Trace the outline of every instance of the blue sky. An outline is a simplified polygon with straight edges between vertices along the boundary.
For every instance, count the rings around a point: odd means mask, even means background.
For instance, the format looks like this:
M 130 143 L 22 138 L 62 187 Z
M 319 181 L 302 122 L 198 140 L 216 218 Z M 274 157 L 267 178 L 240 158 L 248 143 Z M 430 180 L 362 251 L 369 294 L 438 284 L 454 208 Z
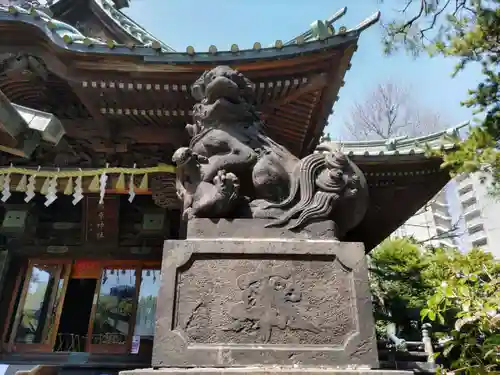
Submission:
M 213 43 L 220 50 L 228 50 L 234 42 L 241 48 L 249 48 L 258 40 L 264 47 L 279 39 L 288 40 L 305 31 L 314 20 L 324 20 L 344 6 L 348 6 L 348 12 L 335 26 L 354 26 L 377 10 L 381 10 L 383 19 L 390 19 L 403 4 L 403 0 L 386 0 L 382 2 L 375 0 L 316 0 L 309 2 L 301 0 L 131 0 L 131 6 L 125 12 L 154 35 L 178 51 L 183 51 L 190 44 L 198 51 L 206 51 Z M 402 52 L 390 57 L 384 56 L 381 43 L 381 26 L 375 25 L 362 34 L 358 49 L 353 58 L 351 70 L 347 72 L 345 85 L 341 90 L 327 129 L 334 136 L 341 137 L 343 125 L 355 101 L 363 99 L 378 84 L 390 81 L 411 87 L 416 99 L 423 105 L 439 112 L 450 126 L 472 118 L 472 110 L 460 106 L 460 101 L 466 98 L 468 88 L 474 87 L 480 78 L 478 69 L 471 68 L 452 79 L 451 75 L 455 62 L 451 59 L 421 57 L 416 60 Z

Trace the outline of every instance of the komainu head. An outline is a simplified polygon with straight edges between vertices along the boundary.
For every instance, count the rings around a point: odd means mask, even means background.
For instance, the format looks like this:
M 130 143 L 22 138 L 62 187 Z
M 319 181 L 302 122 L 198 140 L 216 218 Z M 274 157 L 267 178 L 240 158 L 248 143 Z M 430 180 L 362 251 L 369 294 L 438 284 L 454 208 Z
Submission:
M 225 99 L 236 104 L 242 101 L 251 102 L 253 94 L 253 84 L 239 72 L 227 66 L 219 66 L 209 71 L 205 71 L 200 78 L 197 79 L 191 88 L 192 96 L 198 101 L 206 100 L 206 104 L 212 104 L 218 99 Z
M 226 66 L 219 66 L 211 70 L 204 72 L 202 76 L 192 85 L 191 90 L 193 96 L 199 103 L 195 104 L 193 108 L 193 120 L 204 125 L 215 126 L 220 123 L 251 123 L 255 118 L 255 111 L 252 104 L 253 100 L 253 84 L 239 72 Z

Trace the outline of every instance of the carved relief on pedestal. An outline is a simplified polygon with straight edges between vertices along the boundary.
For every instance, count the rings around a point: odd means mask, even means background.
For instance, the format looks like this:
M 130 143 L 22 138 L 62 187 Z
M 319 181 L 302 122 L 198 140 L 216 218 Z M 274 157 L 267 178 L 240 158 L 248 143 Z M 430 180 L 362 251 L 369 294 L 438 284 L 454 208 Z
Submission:
M 186 334 L 188 342 L 202 344 L 291 344 L 295 343 L 314 344 L 343 345 L 355 330 L 356 322 L 352 319 L 353 303 L 352 291 L 349 290 L 350 276 L 339 264 L 330 260 L 325 262 L 321 261 L 299 264 L 292 261 L 240 259 L 199 260 L 195 259 L 186 270 L 179 274 L 178 299 L 179 297 L 177 326 Z
M 285 267 L 275 267 L 268 269 L 262 262 L 257 270 L 240 276 L 237 280 L 238 287 L 242 290 L 241 295 L 242 301 L 231 306 L 229 314 L 234 321 L 230 326 L 224 329 L 247 334 L 258 330 L 262 340 L 267 343 L 270 339 L 272 329 L 277 328 L 283 330 L 287 328 L 294 330 L 303 330 L 318 334 L 321 330 L 301 315 L 294 304 L 300 303 L 302 297 L 301 292 L 291 276 L 291 271 Z
M 354 364 L 372 366 L 377 365 L 376 344 L 363 245 L 327 240 L 281 239 L 197 239 L 180 241 L 166 241 L 162 266 L 163 278 L 158 300 L 156 329 L 152 363 L 154 367 L 213 366 L 219 367 L 247 365 L 341 365 Z

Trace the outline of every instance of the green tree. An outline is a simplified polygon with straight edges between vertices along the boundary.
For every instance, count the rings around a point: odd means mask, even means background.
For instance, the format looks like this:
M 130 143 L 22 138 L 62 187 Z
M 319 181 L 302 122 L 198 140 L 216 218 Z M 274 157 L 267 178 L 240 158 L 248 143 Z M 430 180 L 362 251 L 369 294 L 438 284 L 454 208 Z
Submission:
M 450 168 L 453 174 L 483 170 L 492 174 L 493 193 L 500 194 L 500 116 L 499 91 L 500 75 L 499 62 L 500 40 L 500 0 L 406 0 L 401 19 L 393 19 L 386 26 L 384 41 L 385 51 L 389 54 L 400 48 L 404 48 L 415 56 L 424 50 L 432 55 L 459 58 L 454 75 L 462 71 L 472 62 L 481 63 L 483 78 L 476 87 L 469 90 L 469 98 L 461 104 L 473 108 L 480 119 L 475 127 L 471 129 L 466 140 L 458 143 L 457 149 L 445 155 L 443 166 Z
M 381 244 L 369 255 L 370 283 L 373 296 L 374 314 L 377 325 L 377 334 L 383 337 L 387 323 L 396 323 L 398 334 L 408 340 L 421 340 L 421 334 L 418 324 L 421 309 L 425 307 L 428 299 L 432 294 L 431 284 L 422 276 L 429 263 L 423 248 L 410 239 L 400 238 L 396 239 L 388 239 Z
M 382 336 L 388 323 L 395 323 L 398 329 L 398 336 L 408 340 L 418 340 L 422 337 L 416 321 L 420 320 L 419 316 L 432 323 L 437 338 L 445 339 L 444 350 L 438 354 L 438 361 L 442 365 L 441 369 L 453 370 L 458 374 L 488 374 L 498 370 L 500 355 L 500 264 L 491 254 L 476 248 L 464 254 L 457 249 L 424 248 L 411 239 L 387 239 L 369 255 L 370 272 L 370 284 L 374 298 L 374 311 L 377 324 L 377 333 Z
M 458 251 L 449 249 L 436 251 L 427 273 L 433 275 L 434 293 L 427 303 L 427 307 L 421 311 L 422 318 L 438 322 L 442 325 L 448 323 L 448 328 L 437 334 L 445 339 L 445 346 L 441 355 L 444 356 L 443 368 L 452 370 L 458 374 L 491 374 L 500 372 L 500 265 L 491 254 L 475 249 L 466 254 L 462 254 Z

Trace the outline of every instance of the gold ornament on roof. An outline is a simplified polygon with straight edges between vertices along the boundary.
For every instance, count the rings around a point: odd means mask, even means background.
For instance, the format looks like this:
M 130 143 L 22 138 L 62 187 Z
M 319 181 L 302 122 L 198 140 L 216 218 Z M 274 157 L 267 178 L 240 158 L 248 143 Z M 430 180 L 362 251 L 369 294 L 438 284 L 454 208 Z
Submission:
M 305 39 L 304 36 L 300 35 L 301 36 L 297 36 L 296 39 L 296 44 L 299 45 L 303 45 L 305 43 Z
M 209 51 L 210 53 L 215 55 L 217 52 L 217 47 L 215 45 L 211 45 L 209 48 Z
M 159 51 L 161 50 L 161 44 L 157 41 L 153 41 L 151 45 L 151 46 L 154 50 Z

